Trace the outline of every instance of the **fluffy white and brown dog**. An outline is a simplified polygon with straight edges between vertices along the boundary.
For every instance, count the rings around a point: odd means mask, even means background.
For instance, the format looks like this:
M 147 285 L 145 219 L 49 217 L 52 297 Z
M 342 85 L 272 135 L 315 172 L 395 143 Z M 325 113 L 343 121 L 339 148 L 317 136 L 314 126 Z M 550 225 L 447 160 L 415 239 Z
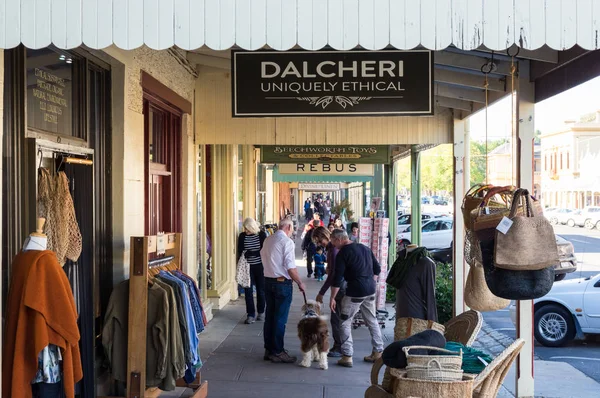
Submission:
M 298 335 L 301 342 L 301 348 L 303 356 L 300 366 L 306 367 L 310 367 L 312 361 L 318 361 L 321 369 L 328 369 L 327 355 L 329 350 L 329 335 L 326 317 L 321 316 L 321 304 L 313 300 L 308 300 L 302 307 L 303 318 L 298 322 Z

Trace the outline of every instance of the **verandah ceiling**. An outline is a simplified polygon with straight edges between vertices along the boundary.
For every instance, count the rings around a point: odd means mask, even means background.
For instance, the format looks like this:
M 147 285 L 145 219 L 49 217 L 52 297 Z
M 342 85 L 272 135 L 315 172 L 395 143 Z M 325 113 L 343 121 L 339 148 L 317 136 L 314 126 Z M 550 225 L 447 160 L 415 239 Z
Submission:
M 317 50 L 328 46 L 341 51 L 359 47 L 375 50 L 391 47 L 404 50 L 421 46 L 433 50 L 441 50 L 451 46 L 466 50 L 486 48 L 497 51 L 517 45 L 526 50 L 535 50 L 545 45 L 554 50 L 565 50 L 577 45 L 587 50 L 599 49 L 600 17 L 600 1 L 596 0 L 35 0 L 0 0 L 0 48 L 13 48 L 21 43 L 30 48 L 43 48 L 52 44 L 63 49 L 75 48 L 83 44 L 96 50 L 114 45 L 127 51 L 144 45 L 159 50 L 177 46 L 185 50 L 204 48 L 222 50 L 234 47 L 251 50 L 267 47 L 278 50 L 297 48 Z

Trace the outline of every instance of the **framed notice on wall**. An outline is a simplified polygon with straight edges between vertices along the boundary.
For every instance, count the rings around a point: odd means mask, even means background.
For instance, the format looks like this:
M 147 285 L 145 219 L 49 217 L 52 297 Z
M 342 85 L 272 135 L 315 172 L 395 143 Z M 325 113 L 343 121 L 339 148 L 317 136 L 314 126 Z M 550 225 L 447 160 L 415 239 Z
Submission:
M 431 51 L 425 50 L 408 51 L 316 51 L 290 51 L 280 52 L 272 51 L 232 51 L 232 117 L 323 116 L 371 116 L 428 115 L 433 114 L 433 56 Z

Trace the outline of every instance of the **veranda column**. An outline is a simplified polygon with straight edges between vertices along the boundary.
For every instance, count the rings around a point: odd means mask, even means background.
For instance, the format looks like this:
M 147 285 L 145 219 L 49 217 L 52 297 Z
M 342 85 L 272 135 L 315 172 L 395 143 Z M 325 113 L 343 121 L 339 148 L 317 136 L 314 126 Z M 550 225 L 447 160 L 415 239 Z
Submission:
M 453 316 L 463 313 L 466 309 L 464 301 L 464 289 L 467 272 L 467 265 L 464 259 L 464 238 L 465 228 L 461 210 L 461 204 L 469 184 L 468 177 L 468 165 L 465 154 L 468 150 L 465 144 L 467 135 L 466 128 L 467 121 L 455 118 L 453 124 L 454 148 L 453 146 L 454 166 L 454 187 L 453 191 L 454 213 L 453 264 L 454 264 L 453 293 L 454 300 L 453 307 Z
M 420 153 L 417 149 L 416 145 L 411 146 L 411 224 L 411 243 L 416 244 L 420 246 L 421 242 L 421 181 L 420 158 Z
M 533 193 L 533 179 L 534 173 L 533 166 L 534 147 L 533 143 L 534 135 L 534 84 L 529 82 L 529 62 L 521 61 L 519 65 L 519 71 L 517 95 L 517 109 L 516 138 L 520 144 L 520 150 L 517 154 L 518 161 L 517 176 L 517 185 Z M 534 352 L 533 319 L 533 300 L 524 301 L 517 301 L 517 337 L 525 339 L 525 344 L 517 360 L 517 372 L 516 389 L 518 397 L 534 397 L 534 381 L 533 356 Z
M 389 231 L 391 238 L 391 246 L 389 249 L 389 269 L 396 259 L 397 215 L 397 201 L 396 197 L 397 191 L 396 183 L 397 179 L 397 169 L 398 167 L 397 162 L 392 162 L 388 180 L 388 203 L 390 224 L 389 225 Z

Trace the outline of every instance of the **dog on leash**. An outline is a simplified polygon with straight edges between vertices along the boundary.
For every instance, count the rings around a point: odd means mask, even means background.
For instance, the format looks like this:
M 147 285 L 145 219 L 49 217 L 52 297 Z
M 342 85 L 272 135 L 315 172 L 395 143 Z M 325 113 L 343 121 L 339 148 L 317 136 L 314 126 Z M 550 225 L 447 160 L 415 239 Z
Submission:
M 328 369 L 327 355 L 329 350 L 329 335 L 327 323 L 325 318 L 321 316 L 321 304 L 313 300 L 307 300 L 302 307 L 303 316 L 298 325 L 298 335 L 301 342 L 301 348 L 303 356 L 300 366 L 306 367 L 310 367 L 312 361 L 318 361 L 320 368 L 324 370 Z

